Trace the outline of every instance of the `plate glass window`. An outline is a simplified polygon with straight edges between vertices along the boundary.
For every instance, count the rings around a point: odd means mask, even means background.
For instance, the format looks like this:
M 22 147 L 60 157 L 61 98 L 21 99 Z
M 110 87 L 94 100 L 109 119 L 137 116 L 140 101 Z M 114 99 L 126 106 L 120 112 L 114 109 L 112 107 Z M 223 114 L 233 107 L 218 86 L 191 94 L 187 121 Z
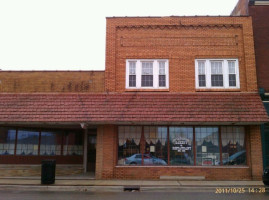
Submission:
M 0 128 L 0 155 L 14 155 L 15 146 L 16 134 L 16 130 L 7 128 Z
M 222 143 L 222 161 L 223 165 L 246 165 L 246 155 L 245 140 L 245 136 L 244 127 L 238 126 L 229 126 L 225 127 L 221 127 L 221 131 L 222 137 L 221 135 Z
M 61 148 L 62 140 L 62 136 L 61 132 L 55 132 L 52 131 L 48 132 L 41 132 L 41 138 L 40 151 L 40 155 L 52 155 L 50 156 L 57 155 L 61 155 Z
M 170 127 L 169 129 L 169 133 L 170 153 L 170 165 L 193 165 L 194 163 L 193 148 L 193 128 L 191 127 Z
M 195 130 L 196 150 L 196 165 L 212 166 L 216 165 L 220 165 L 219 141 L 218 132 L 218 128 L 216 127 L 196 127 Z
M 67 132 L 64 134 L 63 143 L 63 155 L 73 155 L 71 156 L 83 155 L 83 134 L 79 132 L 73 132 L 69 131 L 71 132 Z
M 167 149 L 168 145 L 167 140 L 167 127 L 147 126 L 144 127 L 145 148 L 144 161 L 144 165 L 167 165 L 168 156 L 167 155 Z
M 38 155 L 39 137 L 39 133 L 38 131 L 24 130 L 18 130 L 17 147 L 16 154 L 19 155 Z
M 142 130 L 142 127 L 138 126 L 120 126 L 118 130 L 118 164 L 121 165 L 141 165 L 142 163 L 142 156 L 140 153 L 140 146 Z

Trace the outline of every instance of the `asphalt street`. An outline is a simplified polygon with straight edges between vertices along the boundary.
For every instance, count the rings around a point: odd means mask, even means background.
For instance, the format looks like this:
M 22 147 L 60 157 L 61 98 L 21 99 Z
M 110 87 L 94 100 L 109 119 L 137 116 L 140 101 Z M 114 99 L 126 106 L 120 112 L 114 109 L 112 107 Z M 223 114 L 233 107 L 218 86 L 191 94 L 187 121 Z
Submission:
M 254 193 L 232 194 L 217 194 L 213 191 L 196 191 L 192 192 L 176 191 L 171 191 L 167 190 L 167 191 L 158 192 L 158 191 L 126 192 L 105 192 L 101 193 L 91 192 L 66 192 L 36 191 L 0 191 L 0 200 L 51 200 L 49 199 L 58 200 L 77 200 L 75 199 L 83 200 L 87 200 L 91 199 L 96 200 L 133 200 L 151 200 L 149 199 L 158 200 L 185 200 L 189 199 L 210 200 L 263 200 L 269 200 L 269 192 L 261 193 Z

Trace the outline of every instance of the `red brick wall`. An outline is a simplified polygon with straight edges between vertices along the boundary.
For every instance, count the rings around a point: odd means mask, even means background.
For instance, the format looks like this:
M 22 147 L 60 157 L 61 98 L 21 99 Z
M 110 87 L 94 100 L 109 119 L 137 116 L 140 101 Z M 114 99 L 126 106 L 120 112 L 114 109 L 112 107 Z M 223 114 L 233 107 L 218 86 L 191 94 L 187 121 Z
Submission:
M 196 58 L 238 58 L 240 71 L 240 91 L 245 92 L 257 92 L 257 86 L 254 51 L 252 25 L 250 17 L 174 17 L 138 18 L 134 17 L 126 18 L 107 18 L 106 59 L 105 82 L 105 87 L 106 91 L 115 92 L 125 92 L 125 77 L 126 59 L 169 59 L 169 92 L 195 92 L 195 68 L 194 63 Z
M 257 75 L 258 85 L 260 88 L 264 88 L 266 92 L 269 92 L 269 38 L 269 25 L 268 21 L 269 17 L 269 6 L 249 6 L 249 13 L 251 17 L 252 15 L 253 25 L 254 38 L 255 46 L 256 63 L 257 71 Z
M 262 176 L 263 171 L 263 167 L 262 162 L 263 164 L 262 156 L 262 152 L 261 135 L 260 126 L 250 126 L 249 130 L 250 142 L 250 158 L 252 174 L 252 178 L 255 180 L 260 180 Z
M 238 2 L 234 9 L 233 10 L 231 14 L 231 15 L 236 16 L 244 15 L 248 15 L 248 6 L 249 0 L 238 0 Z
M 5 93 L 26 93 L 49 92 L 104 92 L 104 71 L 0 71 L 0 92 Z
M 248 165 L 240 167 L 236 166 L 223 166 L 215 167 L 189 166 L 185 167 L 181 166 L 180 167 L 172 166 L 163 167 L 157 166 L 151 167 L 141 166 L 137 167 L 131 166 L 117 166 L 117 127 L 110 125 L 99 127 L 99 130 L 97 134 L 97 148 L 96 179 L 114 179 L 112 178 L 120 179 L 158 179 L 162 176 L 205 176 L 206 180 L 259 180 L 261 179 L 262 171 L 262 153 L 260 131 L 260 126 L 252 126 L 246 127 L 247 133 L 247 155 Z

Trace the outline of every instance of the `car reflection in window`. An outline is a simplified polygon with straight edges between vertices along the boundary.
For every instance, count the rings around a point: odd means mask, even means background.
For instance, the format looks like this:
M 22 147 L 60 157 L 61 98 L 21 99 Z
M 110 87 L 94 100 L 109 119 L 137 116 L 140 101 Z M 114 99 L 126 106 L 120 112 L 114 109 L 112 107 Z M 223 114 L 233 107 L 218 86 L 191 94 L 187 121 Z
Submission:
M 246 163 L 246 151 L 244 150 L 245 151 L 241 151 L 234 154 L 229 157 L 228 159 L 224 160 L 223 161 L 223 165 L 245 165 Z
M 167 163 L 163 160 L 154 156 L 153 156 L 149 154 L 144 154 L 144 165 L 167 165 Z M 142 155 L 140 154 L 135 154 L 131 156 L 126 158 L 125 161 L 125 165 L 141 165 L 142 163 Z

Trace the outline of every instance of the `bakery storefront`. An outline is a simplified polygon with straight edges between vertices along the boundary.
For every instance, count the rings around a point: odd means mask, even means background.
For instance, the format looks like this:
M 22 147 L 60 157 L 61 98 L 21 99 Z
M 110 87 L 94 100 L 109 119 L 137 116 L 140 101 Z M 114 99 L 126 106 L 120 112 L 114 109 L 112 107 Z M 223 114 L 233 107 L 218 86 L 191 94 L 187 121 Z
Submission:
M 63 95 L 55 94 L 44 95 L 40 94 L 1 94 L 0 112 L 0 176 L 39 176 L 41 161 L 47 159 L 56 159 L 56 175 L 61 176 L 81 174 L 92 176 L 98 179 L 157 179 L 174 178 L 180 176 L 195 176 L 207 180 L 261 180 L 262 168 L 262 151 L 260 125 L 269 120 L 258 94 L 251 93 L 237 94 L 223 94 L 219 93 L 203 94 L 138 94 L 134 93 L 122 94 L 67 94 Z

